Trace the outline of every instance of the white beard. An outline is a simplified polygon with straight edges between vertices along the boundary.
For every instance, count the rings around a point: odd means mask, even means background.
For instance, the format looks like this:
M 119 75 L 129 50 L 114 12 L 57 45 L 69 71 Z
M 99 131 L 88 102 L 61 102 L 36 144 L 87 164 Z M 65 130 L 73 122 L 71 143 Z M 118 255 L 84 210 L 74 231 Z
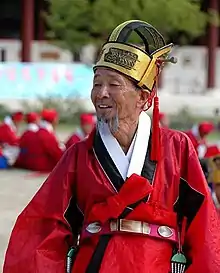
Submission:
M 100 117 L 96 120 L 98 120 L 98 128 L 102 129 L 101 128 L 105 125 L 103 124 L 108 124 L 109 128 L 109 129 L 113 135 L 116 131 L 117 132 L 119 126 L 119 122 L 118 115 L 116 115 L 113 119 L 109 120 L 103 119 L 105 118 Z

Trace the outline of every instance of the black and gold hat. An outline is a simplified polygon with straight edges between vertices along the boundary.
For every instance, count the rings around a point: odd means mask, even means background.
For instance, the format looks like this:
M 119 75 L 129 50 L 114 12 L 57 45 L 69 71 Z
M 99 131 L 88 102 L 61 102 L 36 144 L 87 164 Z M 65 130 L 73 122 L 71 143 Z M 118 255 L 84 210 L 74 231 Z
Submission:
M 94 68 L 103 67 L 114 69 L 134 80 L 137 84 L 139 86 L 151 92 L 155 84 L 158 73 L 158 66 L 164 62 L 170 61 L 174 61 L 173 57 L 171 60 L 168 56 L 173 46 L 173 44 L 166 45 L 164 38 L 153 26 L 145 22 L 137 20 L 130 20 L 121 24 L 115 28 L 109 37 L 107 42 L 103 46 L 99 58 Z M 134 31 L 141 39 L 145 47 L 140 48 L 127 42 Z

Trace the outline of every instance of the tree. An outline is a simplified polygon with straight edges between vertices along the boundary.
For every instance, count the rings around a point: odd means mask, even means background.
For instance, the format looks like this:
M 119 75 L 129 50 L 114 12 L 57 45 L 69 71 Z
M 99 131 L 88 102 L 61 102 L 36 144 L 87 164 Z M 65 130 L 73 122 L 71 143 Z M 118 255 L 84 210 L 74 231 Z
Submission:
M 61 45 L 69 49 L 73 52 L 79 51 L 81 47 L 89 43 L 95 43 L 99 44 L 104 41 L 116 26 L 124 21 L 132 19 L 137 19 L 146 21 L 153 25 L 167 38 L 175 32 L 181 32 L 186 33 L 187 37 L 192 38 L 196 37 L 202 34 L 205 29 L 208 18 L 208 15 L 200 10 L 200 1 L 192 0 L 92 0 L 50 0 L 49 14 L 47 15 L 47 19 L 50 29 L 51 27 L 50 35 L 53 39 L 57 39 L 61 41 Z

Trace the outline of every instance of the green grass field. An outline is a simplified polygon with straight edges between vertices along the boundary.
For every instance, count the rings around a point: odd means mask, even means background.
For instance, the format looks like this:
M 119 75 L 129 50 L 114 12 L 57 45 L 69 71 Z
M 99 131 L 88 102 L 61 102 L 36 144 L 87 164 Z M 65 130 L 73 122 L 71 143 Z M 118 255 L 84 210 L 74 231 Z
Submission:
M 213 133 L 208 136 L 208 140 L 211 141 L 215 142 L 216 141 L 220 142 L 220 132 L 215 132 Z
M 62 123 L 57 126 L 56 131 L 59 132 L 63 133 L 70 134 L 76 130 L 77 126 L 76 124 Z M 220 142 L 220 132 L 215 132 L 213 133 L 208 136 L 208 140 L 212 142 Z M 22 125 L 19 129 L 20 133 L 21 132 L 24 130 L 25 126 L 25 125 L 26 124 Z

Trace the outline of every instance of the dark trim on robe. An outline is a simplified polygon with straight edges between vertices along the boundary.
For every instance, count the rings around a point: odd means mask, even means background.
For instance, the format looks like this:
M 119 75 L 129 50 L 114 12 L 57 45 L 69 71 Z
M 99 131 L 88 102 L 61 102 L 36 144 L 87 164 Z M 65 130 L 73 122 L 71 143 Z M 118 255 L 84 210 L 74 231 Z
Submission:
M 82 213 L 79 209 L 77 205 L 76 199 L 73 196 L 70 201 L 69 205 L 64 214 L 64 217 L 69 224 L 71 228 L 74 239 L 77 239 L 82 227 L 83 223 L 84 217 Z
M 94 150 L 99 162 L 105 171 L 107 175 L 117 190 L 119 191 L 123 184 L 124 180 L 121 176 L 118 170 L 113 161 L 108 153 L 99 133 L 98 130 L 94 139 Z M 89 264 L 86 270 L 86 273 L 98 273 L 100 269 L 104 254 L 112 235 L 101 235 L 100 238 Z M 151 161 L 150 157 L 151 147 L 151 135 L 150 135 L 148 147 L 141 175 L 147 179 L 152 185 L 154 175 L 156 168 L 156 162 Z M 127 207 L 118 218 L 124 218 L 132 211 Z M 134 204 L 129 205 L 130 208 L 135 208 L 139 203 L 148 201 L 148 195 L 144 199 L 139 201 Z
M 104 144 L 98 131 L 98 129 L 94 138 L 94 142 L 93 147 L 99 162 L 106 173 L 108 177 L 118 191 L 119 191 L 123 184 L 124 184 L 124 180 L 109 154 Z M 141 174 L 141 176 L 145 177 L 152 184 L 155 171 L 156 167 L 156 162 L 155 162 L 150 159 L 151 145 L 151 133 L 150 135 L 148 149 L 146 155 L 145 160 Z
M 179 198 L 175 205 L 174 204 L 174 209 L 177 213 L 179 217 L 186 217 L 187 219 L 187 229 L 195 217 L 201 206 L 204 200 L 204 195 L 203 195 L 197 191 L 192 188 L 185 179 L 181 178 L 180 177 L 179 194 Z
M 178 221 L 179 228 L 181 229 L 182 225 L 183 217 L 187 217 L 186 229 L 188 229 L 191 223 L 195 217 L 199 210 L 203 202 L 205 197 L 200 193 L 191 187 L 190 186 L 186 180 L 182 178 L 180 178 L 179 191 L 179 197 L 177 202 L 175 203 L 174 207 L 174 211 L 177 213 Z M 186 271 L 189 266 L 190 266 L 192 262 L 190 258 L 188 257 L 187 256 L 187 260 Z M 188 253 L 188 246 L 185 244 L 183 244 L 183 249 L 184 253 Z M 178 249 L 174 249 L 174 251 L 177 250 Z
M 110 180 L 118 192 L 122 186 L 124 182 L 124 180 L 121 175 L 113 161 L 106 148 L 104 144 L 98 131 L 97 129 L 94 139 L 93 147 L 99 162 Z

